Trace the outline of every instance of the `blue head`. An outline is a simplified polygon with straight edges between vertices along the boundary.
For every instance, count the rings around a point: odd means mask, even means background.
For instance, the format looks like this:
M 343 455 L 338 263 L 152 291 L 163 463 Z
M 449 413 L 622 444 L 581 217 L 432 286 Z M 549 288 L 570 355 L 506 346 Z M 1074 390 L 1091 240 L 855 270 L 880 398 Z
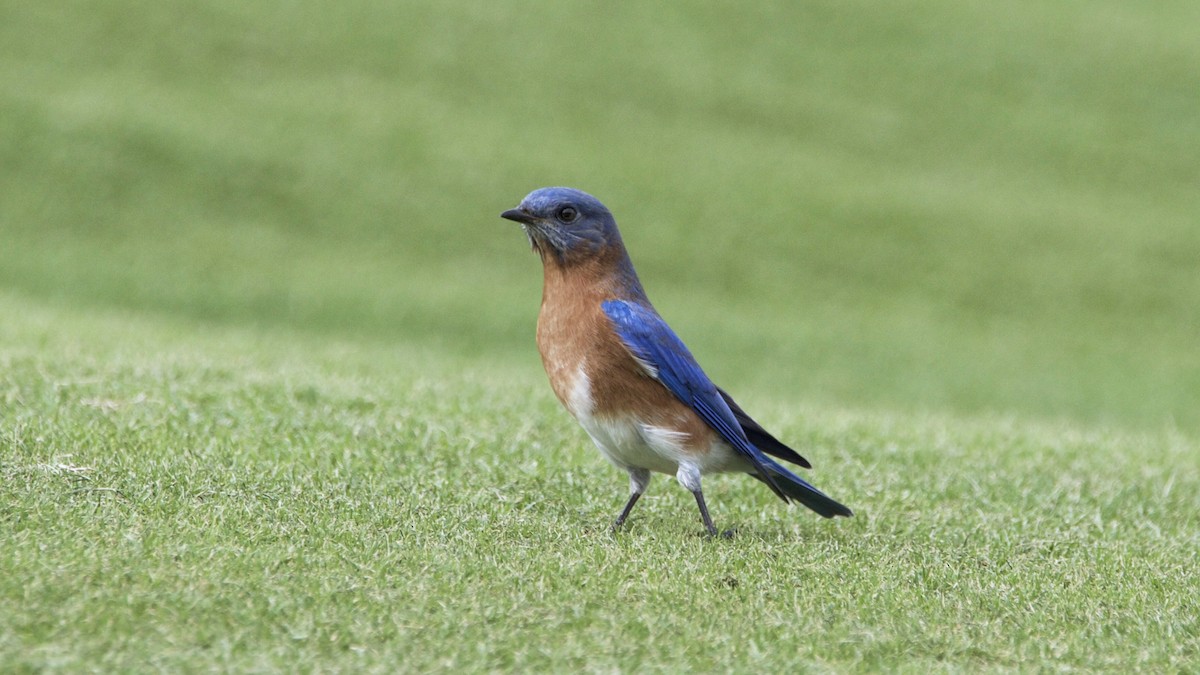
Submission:
M 502 212 L 501 217 L 521 223 L 533 247 L 547 264 L 552 262 L 564 267 L 585 261 L 603 259 L 613 256 L 618 260 L 627 257 L 616 223 L 610 211 L 597 198 L 576 189 L 561 187 L 551 187 L 535 190 L 525 197 L 517 208 Z

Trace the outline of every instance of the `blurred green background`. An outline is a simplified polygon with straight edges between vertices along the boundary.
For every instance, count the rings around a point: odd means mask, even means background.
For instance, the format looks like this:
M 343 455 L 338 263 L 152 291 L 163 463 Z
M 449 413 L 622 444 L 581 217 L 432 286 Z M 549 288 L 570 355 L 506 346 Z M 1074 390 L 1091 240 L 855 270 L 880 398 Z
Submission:
M 650 295 L 717 381 L 736 392 L 849 407 L 1007 414 L 1137 428 L 1200 430 L 1200 9 L 1196 2 L 989 2 L 629 3 L 312 2 L 0 0 L 0 291 L 67 308 L 102 306 L 430 348 L 471 367 L 502 359 L 541 379 L 532 339 L 541 275 L 519 229 L 497 216 L 537 186 L 570 185 L 594 193 L 615 212 Z

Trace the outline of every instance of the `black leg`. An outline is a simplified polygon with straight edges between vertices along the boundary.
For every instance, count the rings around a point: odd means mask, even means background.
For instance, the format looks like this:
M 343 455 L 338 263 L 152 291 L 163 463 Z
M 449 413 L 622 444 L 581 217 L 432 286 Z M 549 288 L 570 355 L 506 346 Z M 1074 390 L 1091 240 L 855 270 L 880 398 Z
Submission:
M 697 503 L 705 526 L 710 536 L 716 537 L 718 532 L 713 523 L 708 512 L 701 490 L 695 490 L 694 495 Z
M 612 530 L 615 531 L 621 528 L 641 495 L 641 492 L 632 492 L 623 510 L 612 526 Z
M 623 510 L 612 526 L 612 532 L 621 528 L 637 502 L 648 486 L 650 479 L 650 474 L 649 470 L 640 468 L 627 468 L 630 479 L 630 496 Z

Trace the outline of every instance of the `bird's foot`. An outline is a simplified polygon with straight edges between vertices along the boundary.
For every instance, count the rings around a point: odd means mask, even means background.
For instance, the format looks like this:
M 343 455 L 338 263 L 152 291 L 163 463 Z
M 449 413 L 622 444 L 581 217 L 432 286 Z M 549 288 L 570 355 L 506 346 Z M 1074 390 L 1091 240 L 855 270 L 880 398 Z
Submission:
M 714 527 L 712 527 L 703 532 L 699 533 L 699 535 L 708 539 L 720 539 L 729 540 L 734 539 L 737 533 L 736 529 L 730 529 L 722 531 L 718 530 Z

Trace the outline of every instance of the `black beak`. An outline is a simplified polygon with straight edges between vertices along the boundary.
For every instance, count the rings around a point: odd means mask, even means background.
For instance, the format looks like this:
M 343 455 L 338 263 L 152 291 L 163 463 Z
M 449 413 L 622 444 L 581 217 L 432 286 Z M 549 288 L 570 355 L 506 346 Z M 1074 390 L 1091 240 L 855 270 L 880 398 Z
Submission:
M 525 224 L 529 224 L 533 223 L 534 219 L 530 214 L 520 209 L 510 209 L 500 214 L 502 218 Z

